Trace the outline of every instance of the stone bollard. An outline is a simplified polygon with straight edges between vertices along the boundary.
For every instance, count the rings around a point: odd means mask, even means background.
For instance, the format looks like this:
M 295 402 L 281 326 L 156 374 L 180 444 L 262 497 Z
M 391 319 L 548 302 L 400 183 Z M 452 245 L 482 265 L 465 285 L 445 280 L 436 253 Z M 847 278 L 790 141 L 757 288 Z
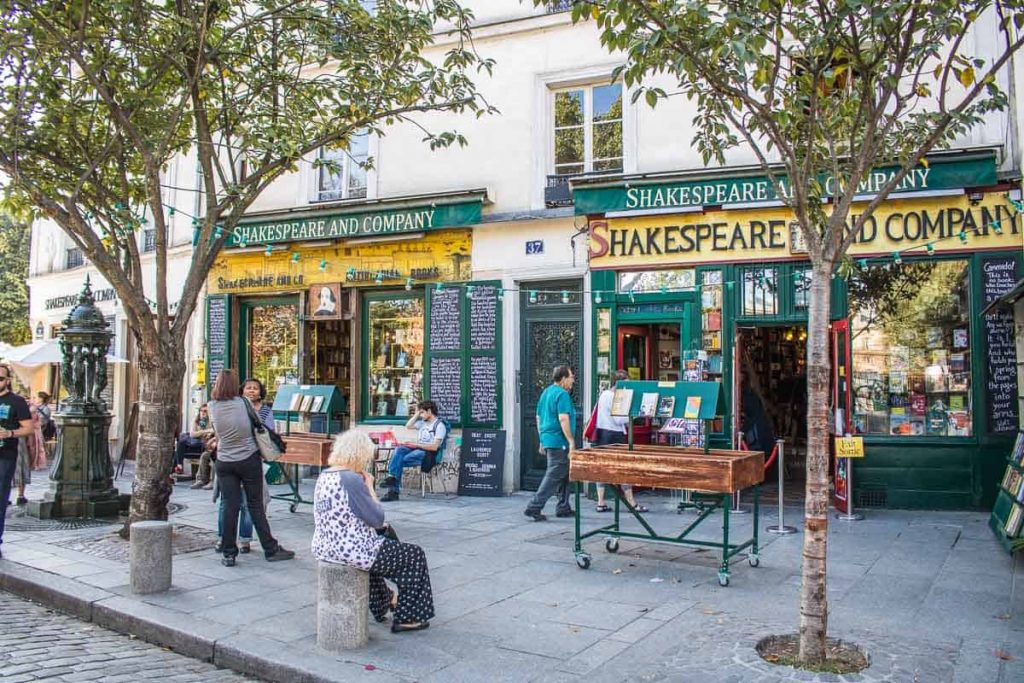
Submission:
M 146 594 L 166 591 L 171 587 L 172 569 L 172 523 L 164 521 L 144 521 L 133 523 L 130 528 L 130 585 L 133 593 Z
M 361 647 L 368 642 L 369 574 L 365 571 L 335 563 L 318 562 L 317 638 L 319 648 L 332 652 Z

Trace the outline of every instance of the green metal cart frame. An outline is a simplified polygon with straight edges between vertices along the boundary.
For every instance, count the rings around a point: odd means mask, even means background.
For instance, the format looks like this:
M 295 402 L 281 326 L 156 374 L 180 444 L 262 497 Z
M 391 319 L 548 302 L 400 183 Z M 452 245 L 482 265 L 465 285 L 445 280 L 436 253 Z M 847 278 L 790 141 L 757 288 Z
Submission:
M 746 554 L 750 566 L 759 567 L 759 521 L 760 485 L 755 485 L 752 512 L 753 536 L 740 543 L 730 543 L 730 509 L 733 493 L 694 492 L 692 499 L 679 504 L 677 513 L 693 508 L 699 515 L 677 535 L 660 535 L 636 508 L 627 502 L 620 484 L 609 484 L 615 496 L 613 523 L 582 532 L 581 505 L 582 481 L 575 481 L 575 525 L 574 552 L 577 565 L 582 569 L 590 568 L 592 556 L 583 549 L 582 541 L 595 536 L 606 536 L 605 548 L 610 554 L 618 551 L 620 538 L 636 539 L 651 542 L 716 549 L 722 553 L 718 573 L 719 584 L 724 587 L 729 585 L 729 560 L 750 548 Z M 701 396 L 701 405 L 698 419 L 704 420 L 710 434 L 710 422 L 720 414 L 719 407 L 725 401 L 720 382 L 653 382 L 631 381 L 620 383 L 621 387 L 634 390 L 633 401 L 629 411 L 628 448 L 634 450 L 632 421 L 643 393 L 658 392 L 659 396 L 670 394 L 676 396 L 673 417 L 681 417 L 688 397 L 692 395 Z M 688 537 L 717 510 L 723 511 L 721 543 L 693 539 Z M 644 529 L 644 533 L 621 530 L 621 505 L 636 519 Z M 705 453 L 709 452 L 708 439 L 705 435 Z

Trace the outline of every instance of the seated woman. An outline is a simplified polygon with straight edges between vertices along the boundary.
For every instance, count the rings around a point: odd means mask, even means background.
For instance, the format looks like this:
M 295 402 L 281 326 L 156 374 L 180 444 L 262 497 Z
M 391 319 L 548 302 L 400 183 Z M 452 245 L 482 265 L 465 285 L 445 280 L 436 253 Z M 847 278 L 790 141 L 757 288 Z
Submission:
M 185 458 L 196 458 L 201 456 L 205 449 L 205 440 L 213 436 L 214 432 L 208 411 L 208 405 L 204 403 L 200 407 L 194 420 L 190 432 L 181 434 L 178 439 L 175 455 L 174 468 L 175 473 L 181 473 L 183 464 Z
M 425 553 L 420 547 L 388 538 L 381 534 L 386 528 L 383 508 L 375 493 L 373 476 L 366 470 L 373 459 L 374 445 L 364 433 L 349 430 L 337 438 L 328 459 L 329 468 L 320 473 L 314 493 L 314 530 L 311 552 L 321 561 L 338 563 L 368 571 L 370 575 L 369 608 L 378 623 L 385 621 L 388 610 L 394 611 L 393 633 L 426 629 L 434 613 L 432 593 Z M 391 579 L 397 586 L 397 595 L 385 584 L 384 578 Z

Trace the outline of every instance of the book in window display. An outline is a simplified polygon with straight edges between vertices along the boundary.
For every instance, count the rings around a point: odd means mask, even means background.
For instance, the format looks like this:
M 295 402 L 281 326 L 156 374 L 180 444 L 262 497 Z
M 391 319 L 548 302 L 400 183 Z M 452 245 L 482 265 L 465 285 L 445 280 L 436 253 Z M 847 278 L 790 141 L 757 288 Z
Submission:
M 619 417 L 625 417 L 629 416 L 629 411 L 631 407 L 633 396 L 633 389 L 615 389 L 613 395 L 612 403 L 610 411 L 611 415 Z
M 672 417 L 673 415 L 675 403 L 675 396 L 668 395 L 670 396 L 662 396 L 658 404 L 656 415 L 663 418 Z

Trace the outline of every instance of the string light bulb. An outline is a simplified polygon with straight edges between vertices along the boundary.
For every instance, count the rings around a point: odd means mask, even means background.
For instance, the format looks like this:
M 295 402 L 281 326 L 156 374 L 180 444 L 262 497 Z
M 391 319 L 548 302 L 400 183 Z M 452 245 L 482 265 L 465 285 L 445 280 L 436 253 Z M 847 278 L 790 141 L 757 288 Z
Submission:
M 958 236 L 962 244 L 967 244 L 968 238 L 966 230 L 961 229 L 963 230 L 960 231 Z
M 409 277 L 408 277 L 406 281 L 405 287 L 406 291 L 411 291 L 414 282 L 413 278 Z
M 292 263 L 298 263 L 300 259 L 300 253 L 296 251 L 291 253 L 291 259 L 290 259 Z
M 244 239 L 239 242 L 239 247 L 245 249 L 243 248 L 247 248 L 247 243 Z
M 440 292 L 442 291 L 443 287 L 443 283 L 439 281 L 439 282 L 436 283 L 435 287 L 435 291 L 439 293 Z
M 893 260 L 894 264 L 898 265 L 902 265 L 902 260 L 901 255 L 899 251 L 897 251 L 893 253 Z
M 569 304 L 570 302 L 570 296 L 568 291 L 566 290 L 562 290 L 561 295 L 561 300 L 563 304 Z
M 325 271 L 327 267 L 327 262 L 326 258 L 322 258 L 319 263 L 319 267 L 321 271 Z
M 265 251 L 265 255 L 269 257 L 270 256 L 271 256 L 273 251 L 273 247 L 271 245 L 267 245 Z
M 929 242 L 925 245 L 927 252 L 929 256 L 934 255 L 935 251 L 935 247 L 933 243 Z
M 376 274 L 375 278 L 374 278 L 377 285 L 379 285 L 383 284 L 384 280 L 384 275 L 383 271 L 378 271 Z
M 867 270 L 868 266 L 868 264 L 867 259 L 861 259 L 857 261 L 857 263 L 858 267 L 862 270 Z
M 496 292 L 496 296 L 499 301 L 503 300 L 504 292 L 504 288 L 499 287 Z
M 530 304 L 536 304 L 538 299 L 537 291 L 533 290 L 528 290 L 528 300 Z
M 602 296 L 600 291 L 595 291 L 595 293 L 594 300 L 595 304 L 600 305 L 602 302 Z
M 629 299 L 631 303 L 635 303 L 635 298 L 633 289 L 629 289 Z
M 354 281 L 357 273 L 355 267 L 350 267 L 346 272 L 346 276 L 349 281 Z
M 466 295 L 467 299 L 472 299 L 475 288 L 473 285 L 468 285 L 466 288 Z
M 1001 221 L 997 220 L 991 222 L 990 226 L 995 234 L 1000 235 L 1002 234 Z

